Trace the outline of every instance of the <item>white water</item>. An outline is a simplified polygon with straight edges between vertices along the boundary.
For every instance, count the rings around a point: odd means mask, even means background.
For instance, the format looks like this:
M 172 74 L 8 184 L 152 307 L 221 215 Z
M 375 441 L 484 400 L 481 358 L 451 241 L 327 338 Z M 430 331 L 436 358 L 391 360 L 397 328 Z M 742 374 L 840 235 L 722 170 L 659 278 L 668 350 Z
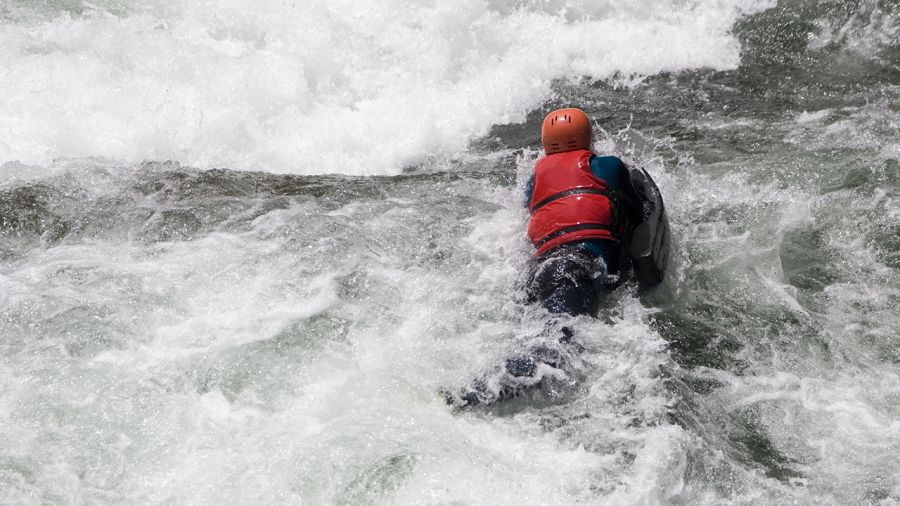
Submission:
M 598 136 L 598 150 L 625 154 L 648 166 L 667 199 L 676 239 L 669 307 L 655 308 L 621 292 L 610 304 L 610 321 L 570 321 L 586 348 L 573 372 L 581 376 L 557 405 L 537 400 L 494 411 L 452 412 L 438 390 L 465 382 L 523 345 L 543 328 L 545 316 L 514 304 L 516 279 L 528 253 L 519 191 L 534 162 L 528 150 L 518 161 L 515 186 L 483 178 L 507 153 L 466 154 L 467 144 L 497 122 L 520 121 L 552 94 L 551 82 L 586 75 L 628 85 L 644 74 L 701 67 L 734 68 L 740 49 L 730 31 L 736 18 L 768 4 L 736 2 L 646 2 L 262 3 L 251 9 L 237 2 L 17 2 L 0 5 L 0 171 L 1 209 L 27 225 L 3 221 L 0 262 L 0 504 L 488 504 L 825 503 L 896 503 L 900 442 L 896 250 L 885 252 L 899 215 L 895 187 L 890 187 L 897 161 L 897 87 L 862 88 L 844 104 L 738 117 L 716 112 L 681 121 L 678 99 L 660 110 L 670 129 L 691 128 L 726 145 L 744 135 L 750 139 L 718 163 L 694 163 L 690 155 L 708 156 L 701 142 L 669 164 L 675 141 L 631 131 Z M 444 164 L 455 156 L 479 169 L 404 178 L 278 180 L 292 190 L 278 194 L 261 175 L 217 177 L 178 168 L 134 165 L 146 159 L 175 159 L 184 164 L 298 173 L 396 174 L 409 164 Z M 848 23 L 819 19 L 810 47 L 844 44 L 851 55 L 889 46 L 896 19 L 865 1 Z M 746 367 L 680 366 L 666 339 L 693 332 L 740 342 L 730 357 Z M 796 475 L 773 479 L 735 443 L 731 414 L 747 411 Z M 688 320 L 667 336 L 649 322 L 668 311 Z M 704 394 L 678 386 L 685 377 L 708 379 L 719 386 Z M 680 88 L 675 98 L 696 99 L 693 89 Z
M 16 1 L 4 6 L 6 21 L 0 27 L 0 163 L 16 160 L 26 164 L 45 164 L 56 158 L 103 157 L 130 162 L 170 159 L 201 168 L 217 166 L 291 173 L 396 174 L 404 168 L 457 155 L 494 124 L 518 122 L 548 98 L 553 80 L 620 76 L 625 82 L 636 76 L 703 67 L 732 68 L 738 63 L 739 47 L 729 31 L 737 17 L 772 5 L 769 0 L 700 0 L 627 2 L 545 1 L 528 2 L 468 0 L 446 2 L 265 0 L 253 3 L 226 1 L 64 2 L 67 11 L 60 12 L 58 3 Z
M 527 409 L 515 416 L 452 412 L 437 391 L 467 381 L 515 347 L 515 338 L 540 330 L 543 317 L 522 317 L 511 296 L 523 252 L 517 224 L 523 219 L 517 189 L 497 190 L 470 180 L 447 186 L 420 185 L 416 202 L 393 194 L 330 204 L 302 197 L 261 199 L 243 212 L 230 207 L 239 203 L 226 199 L 213 204 L 229 209 L 224 222 L 191 241 L 144 242 L 115 239 L 121 234 L 142 237 L 157 225 L 133 228 L 126 218 L 147 204 L 158 212 L 207 205 L 209 196 L 167 202 L 161 193 L 128 206 L 130 175 L 96 168 L 91 174 L 117 200 L 115 211 L 124 223 L 97 223 L 103 212 L 91 211 L 89 238 L 35 251 L 4 269 L 0 282 L 4 336 L 0 393 L 3 502 L 245 504 L 249 502 L 321 504 L 416 503 L 519 504 L 524 496 L 548 505 L 596 500 L 597 488 L 612 494 L 613 502 L 655 501 L 676 492 L 689 433 L 664 421 L 669 396 L 654 371 L 667 360 L 661 340 L 642 323 L 648 311 L 627 296 L 621 323 L 615 327 L 585 319 L 574 323 L 585 338 L 588 381 L 572 416 L 566 409 L 550 415 Z M 636 456 L 635 475 L 621 462 L 625 453 Z M 564 422 L 559 431 L 546 432 L 546 423 Z M 425 229 L 434 235 L 427 243 L 419 241 Z M 428 226 L 436 211 L 446 219 Z

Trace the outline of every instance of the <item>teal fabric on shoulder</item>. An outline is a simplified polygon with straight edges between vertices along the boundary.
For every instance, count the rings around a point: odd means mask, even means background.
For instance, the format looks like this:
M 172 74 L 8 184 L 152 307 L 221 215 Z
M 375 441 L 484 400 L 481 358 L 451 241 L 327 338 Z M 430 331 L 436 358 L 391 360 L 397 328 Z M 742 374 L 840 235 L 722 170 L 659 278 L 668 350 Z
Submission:
M 624 166 L 623 162 L 618 157 L 612 156 L 593 156 L 590 161 L 592 173 L 597 177 L 607 182 L 611 190 L 619 190 L 619 176 Z
M 605 181 L 612 191 L 618 191 L 620 187 L 619 183 L 620 179 L 620 175 L 625 167 L 624 163 L 618 157 L 612 156 L 593 156 L 590 161 L 592 173 L 597 177 Z M 617 262 L 615 262 L 618 252 L 619 245 L 615 241 L 605 240 L 588 240 L 580 243 L 582 246 L 593 254 L 603 259 L 611 273 L 617 272 Z

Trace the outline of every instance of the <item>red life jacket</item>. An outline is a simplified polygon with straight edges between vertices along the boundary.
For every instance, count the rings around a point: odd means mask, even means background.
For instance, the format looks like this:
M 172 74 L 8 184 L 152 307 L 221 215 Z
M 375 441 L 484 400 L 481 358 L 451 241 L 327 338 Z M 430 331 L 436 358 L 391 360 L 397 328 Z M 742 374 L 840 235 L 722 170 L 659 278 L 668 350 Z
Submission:
M 528 228 L 528 236 L 537 249 L 535 255 L 541 255 L 561 245 L 579 240 L 594 239 L 618 240 L 614 230 L 614 208 L 611 191 L 605 181 L 593 175 L 589 164 L 593 153 L 587 150 L 577 150 L 548 155 L 538 161 L 535 168 L 534 189 L 529 205 L 531 219 Z

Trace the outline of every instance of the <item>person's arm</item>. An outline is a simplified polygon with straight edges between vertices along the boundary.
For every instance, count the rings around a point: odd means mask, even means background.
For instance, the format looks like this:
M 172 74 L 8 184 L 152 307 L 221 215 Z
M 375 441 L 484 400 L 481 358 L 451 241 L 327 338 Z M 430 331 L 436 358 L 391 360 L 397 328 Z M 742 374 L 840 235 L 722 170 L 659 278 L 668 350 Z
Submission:
M 618 194 L 620 202 L 625 210 L 625 214 L 633 224 L 639 223 L 642 218 L 640 198 L 635 193 L 630 183 L 629 168 L 616 156 L 594 156 L 591 160 L 591 169 L 593 174 L 607 183 L 610 189 Z
M 590 161 L 592 173 L 597 177 L 605 181 L 611 190 L 618 191 L 619 187 L 620 175 L 627 170 L 624 164 L 619 158 L 612 156 L 593 156 Z

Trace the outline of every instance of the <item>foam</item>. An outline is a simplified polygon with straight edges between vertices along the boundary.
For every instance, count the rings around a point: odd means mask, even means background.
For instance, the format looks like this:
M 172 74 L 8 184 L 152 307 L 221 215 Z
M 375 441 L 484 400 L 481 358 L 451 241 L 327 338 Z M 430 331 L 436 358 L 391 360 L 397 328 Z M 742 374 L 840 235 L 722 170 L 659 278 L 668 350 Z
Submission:
M 101 5 L 71 2 L 69 12 L 18 9 L 12 23 L 0 25 L 0 64 L 8 71 L 0 89 L 0 163 L 16 160 L 26 164 L 47 164 L 51 159 L 98 156 L 131 162 L 170 159 L 201 167 L 219 166 L 298 173 L 395 174 L 404 168 L 464 152 L 470 140 L 486 133 L 492 124 L 518 122 L 550 96 L 552 81 L 587 76 L 593 79 L 636 76 L 701 67 L 732 68 L 738 64 L 739 45 L 729 30 L 738 16 L 771 6 L 772 1 L 700 0 L 677 2 L 645 1 L 632 3 L 568 1 L 522 2 L 469 0 L 410 5 L 404 2 L 259 2 L 251 9 L 241 2 L 195 2 L 158 0 L 127 8 L 114 1 Z

